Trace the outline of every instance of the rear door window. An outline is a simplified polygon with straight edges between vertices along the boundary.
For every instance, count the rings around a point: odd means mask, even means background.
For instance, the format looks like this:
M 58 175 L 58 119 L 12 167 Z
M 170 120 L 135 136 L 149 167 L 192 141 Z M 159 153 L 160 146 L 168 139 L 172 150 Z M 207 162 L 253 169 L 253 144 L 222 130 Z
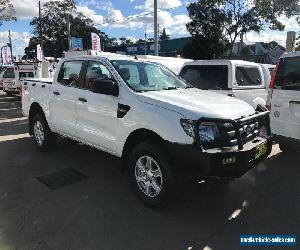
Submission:
M 262 85 L 262 78 L 258 67 L 253 67 L 237 66 L 236 69 L 236 81 L 238 86 L 258 86 Z
M 275 81 L 275 85 L 274 87 L 278 89 L 289 90 L 300 90 L 300 57 L 287 57 L 289 58 L 285 58 L 281 59 L 281 62 L 277 70 Z
M 225 65 L 192 65 L 188 66 L 185 66 L 182 70 L 180 74 L 180 76 L 193 86 L 193 87 L 206 90 L 206 89 L 215 90 L 227 90 L 228 88 L 228 67 Z

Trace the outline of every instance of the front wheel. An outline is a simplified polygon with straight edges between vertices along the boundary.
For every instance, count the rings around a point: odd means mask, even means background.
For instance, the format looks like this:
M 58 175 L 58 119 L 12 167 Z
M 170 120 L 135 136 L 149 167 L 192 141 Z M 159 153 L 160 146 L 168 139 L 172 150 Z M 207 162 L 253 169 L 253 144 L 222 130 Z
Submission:
M 174 175 L 172 170 L 168 159 L 162 148 L 157 144 L 149 142 L 144 142 L 137 145 L 132 151 L 130 155 L 129 162 L 129 173 L 132 185 L 135 191 L 145 204 L 151 206 L 156 206 L 161 205 L 166 203 L 174 193 L 175 182 L 174 179 Z
M 33 134 L 33 139 L 35 144 L 40 151 L 44 152 L 52 148 L 54 145 L 56 141 L 56 137 L 54 133 L 52 133 L 49 127 L 45 118 L 42 114 L 38 113 L 33 117 L 33 119 L 31 125 L 32 126 L 31 130 Z

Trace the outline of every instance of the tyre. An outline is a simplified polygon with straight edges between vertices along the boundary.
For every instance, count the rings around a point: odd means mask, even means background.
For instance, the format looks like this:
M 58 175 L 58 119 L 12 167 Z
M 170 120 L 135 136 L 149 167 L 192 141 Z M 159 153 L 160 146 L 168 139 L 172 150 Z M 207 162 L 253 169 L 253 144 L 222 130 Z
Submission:
M 174 174 L 172 170 L 167 156 L 164 152 L 163 148 L 159 144 L 150 142 L 143 142 L 134 147 L 130 154 L 129 161 L 129 177 L 134 189 L 138 196 L 146 205 L 151 206 L 157 206 L 167 204 L 173 196 L 175 191 L 175 181 Z
M 6 92 L 7 96 L 12 96 L 12 93 L 10 92 Z
M 31 123 L 32 128 L 31 129 L 33 135 L 33 139 L 35 144 L 40 151 L 44 152 L 49 150 L 52 149 L 55 144 L 56 140 L 56 137 L 54 133 L 52 133 L 43 114 L 39 113 L 38 113 L 36 114 L 35 114 Z

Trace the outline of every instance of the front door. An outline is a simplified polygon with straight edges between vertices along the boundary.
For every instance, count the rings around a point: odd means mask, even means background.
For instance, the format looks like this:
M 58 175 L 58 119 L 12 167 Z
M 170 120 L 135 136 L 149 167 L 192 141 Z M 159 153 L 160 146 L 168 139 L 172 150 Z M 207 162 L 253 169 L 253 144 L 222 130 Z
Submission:
M 83 88 L 79 90 L 78 97 L 76 101 L 77 105 L 77 127 L 78 137 L 82 140 L 99 148 L 105 151 L 112 153 L 116 153 L 116 142 L 117 144 L 116 136 L 117 134 L 119 121 L 117 117 L 118 101 L 118 97 L 109 95 L 94 93 L 91 90 L 91 85 L 95 79 L 112 79 L 112 75 L 107 67 L 102 63 L 95 61 L 90 61 L 87 66 Z

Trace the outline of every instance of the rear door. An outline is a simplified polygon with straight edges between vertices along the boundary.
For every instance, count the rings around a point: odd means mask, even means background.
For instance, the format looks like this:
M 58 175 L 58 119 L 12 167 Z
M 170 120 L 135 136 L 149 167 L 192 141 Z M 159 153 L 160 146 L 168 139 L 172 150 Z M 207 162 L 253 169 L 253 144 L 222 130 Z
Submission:
M 78 94 L 78 86 L 80 85 L 81 73 L 83 64 L 83 60 L 71 60 L 69 61 L 65 61 L 62 65 L 59 72 L 57 82 L 54 82 L 51 89 L 49 102 L 51 127 L 56 131 L 71 137 L 76 137 L 76 102 Z
M 265 106 L 267 98 L 268 91 L 267 93 L 266 85 L 262 70 L 260 66 L 250 65 L 237 65 L 235 68 L 235 80 L 233 88 L 233 92 L 236 97 L 245 101 L 251 105 L 255 110 L 258 104 Z
M 290 57 L 282 58 L 278 66 L 276 74 L 272 98 L 271 118 L 271 122 L 272 132 L 275 134 L 284 136 L 300 140 L 300 56 L 295 57 Z

